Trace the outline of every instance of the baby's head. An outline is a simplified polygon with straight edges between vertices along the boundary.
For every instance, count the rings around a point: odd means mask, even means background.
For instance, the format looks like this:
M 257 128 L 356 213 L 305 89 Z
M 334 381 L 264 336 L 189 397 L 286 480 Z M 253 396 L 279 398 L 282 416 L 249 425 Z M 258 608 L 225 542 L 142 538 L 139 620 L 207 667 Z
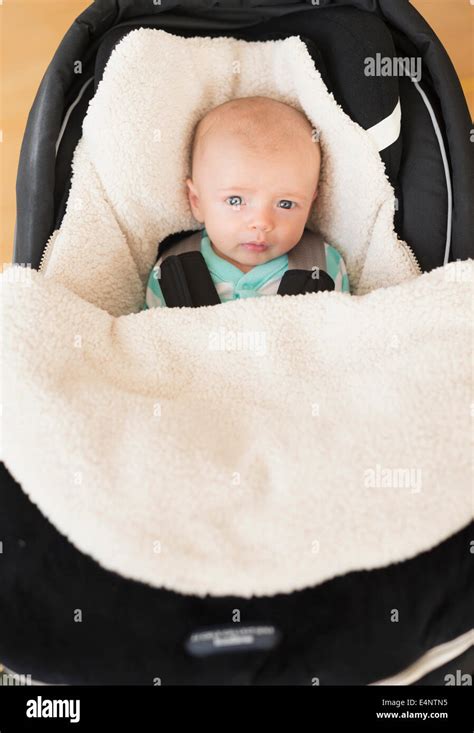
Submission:
M 320 147 L 310 123 L 303 113 L 284 103 L 265 97 L 256 96 L 231 100 L 211 110 L 200 120 L 195 129 L 191 157 L 191 177 L 186 180 L 189 201 L 194 217 L 205 226 L 216 253 L 246 272 L 256 266 L 286 253 L 296 245 L 302 236 L 313 201 L 316 197 L 321 158 Z M 264 242 L 266 246 L 259 248 L 246 243 Z

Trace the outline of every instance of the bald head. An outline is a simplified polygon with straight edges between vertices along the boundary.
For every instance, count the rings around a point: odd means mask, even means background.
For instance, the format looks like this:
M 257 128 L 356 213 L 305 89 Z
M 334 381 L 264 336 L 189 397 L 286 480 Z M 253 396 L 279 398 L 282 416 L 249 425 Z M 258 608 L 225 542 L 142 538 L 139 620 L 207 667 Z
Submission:
M 196 126 L 193 142 L 192 177 L 186 179 L 189 204 L 195 219 L 204 224 L 211 244 L 217 254 L 246 272 L 254 266 L 276 258 L 287 252 L 300 241 L 313 203 L 317 195 L 320 166 L 320 147 L 310 123 L 303 113 L 288 105 L 265 97 L 236 98 L 209 111 Z M 247 244 L 265 239 L 264 249 L 248 250 Z
M 297 147 L 319 163 L 319 145 L 314 138 L 314 131 L 309 121 L 302 112 L 289 105 L 267 97 L 253 96 L 233 99 L 210 110 L 196 125 L 191 146 L 191 176 L 194 177 L 205 158 L 206 152 L 211 145 L 223 145 L 230 137 L 243 144 L 250 150 L 260 155 Z

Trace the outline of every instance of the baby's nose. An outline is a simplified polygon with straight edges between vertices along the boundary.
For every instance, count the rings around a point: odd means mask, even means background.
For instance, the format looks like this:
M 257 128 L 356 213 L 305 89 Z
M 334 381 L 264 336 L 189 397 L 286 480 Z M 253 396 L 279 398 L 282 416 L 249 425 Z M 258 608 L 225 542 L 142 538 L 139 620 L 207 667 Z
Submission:
M 251 227 L 257 229 L 261 229 L 265 231 L 269 231 L 273 226 L 272 222 L 272 218 L 270 214 L 267 209 L 260 208 L 253 211 L 251 215 Z

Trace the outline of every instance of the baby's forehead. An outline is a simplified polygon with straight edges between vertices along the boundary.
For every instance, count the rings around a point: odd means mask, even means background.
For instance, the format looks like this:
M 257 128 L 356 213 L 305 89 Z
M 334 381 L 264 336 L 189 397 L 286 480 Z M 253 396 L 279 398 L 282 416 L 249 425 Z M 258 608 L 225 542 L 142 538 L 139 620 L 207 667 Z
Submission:
M 308 145 L 319 148 L 313 136 L 313 127 L 303 112 L 291 106 L 269 98 L 254 97 L 232 100 L 210 110 L 198 123 L 195 129 L 192 148 L 193 167 L 208 158 L 208 154 L 224 158 L 226 153 L 237 150 L 247 157 L 269 160 L 278 156 L 292 153 L 297 158 L 299 153 L 305 156 L 312 155 L 308 150 Z M 319 158 L 315 156 L 316 166 Z
M 234 98 L 209 110 L 196 125 L 195 134 L 197 138 L 210 136 L 224 130 L 261 137 L 272 137 L 276 139 L 280 136 L 290 135 L 297 136 L 303 135 L 308 136 L 312 134 L 313 128 L 311 123 L 302 110 L 289 104 L 272 98 L 259 96 Z
M 312 129 L 311 124 L 304 114 L 295 108 L 276 100 L 259 98 L 251 100 L 233 100 L 210 110 L 200 121 L 198 125 L 199 133 L 204 134 L 218 133 L 224 131 L 250 132 L 254 135 L 264 137 L 275 136 L 291 131 L 296 134 L 303 132 L 309 133 Z

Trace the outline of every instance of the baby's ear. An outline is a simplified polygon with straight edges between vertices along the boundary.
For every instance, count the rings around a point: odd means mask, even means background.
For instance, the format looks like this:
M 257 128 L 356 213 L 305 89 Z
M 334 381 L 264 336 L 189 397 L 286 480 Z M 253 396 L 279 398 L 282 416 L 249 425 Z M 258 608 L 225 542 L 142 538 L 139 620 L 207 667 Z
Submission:
M 189 196 L 193 190 L 194 186 L 193 185 L 192 179 L 188 177 L 188 178 L 185 179 L 186 188 L 187 190 L 187 195 Z
M 191 178 L 187 178 L 185 182 L 186 183 L 188 199 L 194 217 L 197 221 L 202 222 L 203 220 L 201 216 L 200 208 L 199 203 L 199 197 L 195 187 Z
M 195 200 L 196 196 L 196 192 L 191 178 L 186 178 L 185 182 L 186 186 L 186 193 L 188 197 L 190 204 L 192 203 L 193 197 Z

